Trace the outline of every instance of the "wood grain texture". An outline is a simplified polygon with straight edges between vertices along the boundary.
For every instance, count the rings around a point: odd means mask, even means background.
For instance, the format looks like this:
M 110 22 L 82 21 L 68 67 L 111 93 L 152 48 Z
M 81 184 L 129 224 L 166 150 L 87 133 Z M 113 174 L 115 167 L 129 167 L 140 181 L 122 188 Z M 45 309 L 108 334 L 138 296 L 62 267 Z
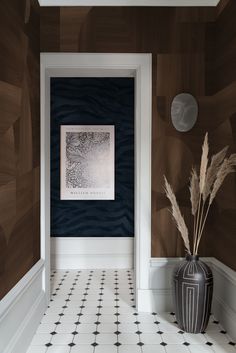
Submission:
M 231 99 L 233 92 L 223 91 L 219 96 L 217 90 L 208 88 L 216 82 L 209 82 L 209 58 L 208 51 L 212 51 L 213 39 L 209 36 L 217 29 L 213 29 L 217 14 L 223 15 L 227 9 L 226 5 L 223 10 L 212 8 L 141 8 L 129 7 L 54 8 L 42 8 L 41 13 L 41 52 L 55 51 L 62 52 L 127 52 L 152 53 L 152 98 L 153 132 L 152 155 L 152 256 L 178 256 L 184 254 L 182 243 L 168 211 L 169 205 L 163 191 L 163 176 L 164 172 L 173 185 L 187 222 L 191 220 L 188 185 L 190 168 L 194 165 L 199 165 L 201 153 L 201 146 L 206 130 L 209 130 L 212 152 L 215 152 L 226 144 L 230 144 L 233 150 L 232 132 L 224 113 L 224 109 L 233 114 L 234 110 L 234 104 Z M 199 104 L 199 118 L 195 127 L 187 133 L 179 133 L 173 128 L 170 118 L 170 105 L 174 96 L 183 91 L 191 93 L 197 97 Z M 215 231 L 215 224 L 219 222 L 219 201 L 217 200 L 210 215 L 210 220 L 206 232 L 209 238 Z M 232 206 L 231 213 L 221 214 L 221 224 L 229 224 L 228 228 L 233 232 L 234 218 L 232 214 L 236 207 Z M 226 261 L 227 255 L 215 251 L 216 256 L 232 267 L 236 269 L 236 261 L 232 258 Z M 234 204 L 236 195 L 231 195 L 230 186 L 225 185 L 224 198 Z M 201 248 L 201 255 L 214 255 L 205 238 Z M 233 233 L 229 237 L 229 249 L 233 244 Z M 218 243 L 218 248 L 222 249 L 223 239 Z
M 3 0 L 0 3 L 0 125 L 0 261 L 0 299 L 9 291 L 40 258 L 39 209 L 39 141 L 40 137 L 39 118 L 39 55 L 40 51 L 39 42 L 40 31 L 39 29 L 40 19 L 39 6 L 36 0 L 11 1 Z
M 236 2 L 233 0 L 222 0 L 219 4 L 217 10 L 217 17 L 214 23 L 208 25 L 206 35 L 207 46 L 206 55 L 206 91 L 210 98 L 210 105 L 214 122 L 211 129 L 214 129 L 213 142 L 214 147 L 226 145 L 230 145 L 230 151 L 235 153 L 236 149 L 236 50 L 236 28 L 235 24 L 236 8 Z M 214 212 L 211 215 L 211 226 L 209 229 L 209 237 L 206 245 L 210 250 L 211 254 L 236 270 L 236 261 L 235 257 L 236 241 L 235 233 L 236 225 L 236 176 L 235 174 L 228 177 L 225 182 L 216 199 Z

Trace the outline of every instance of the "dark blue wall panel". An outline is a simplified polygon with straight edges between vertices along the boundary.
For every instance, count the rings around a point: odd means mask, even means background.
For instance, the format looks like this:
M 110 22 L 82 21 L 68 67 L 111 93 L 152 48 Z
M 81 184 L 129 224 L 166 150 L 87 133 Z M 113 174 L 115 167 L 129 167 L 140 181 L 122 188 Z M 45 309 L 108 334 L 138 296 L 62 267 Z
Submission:
M 134 235 L 134 78 L 51 78 L 51 85 L 51 236 L 81 236 L 85 237 L 94 236 L 118 236 L 125 237 Z M 60 125 L 115 125 L 115 201 L 70 201 L 60 200 Z

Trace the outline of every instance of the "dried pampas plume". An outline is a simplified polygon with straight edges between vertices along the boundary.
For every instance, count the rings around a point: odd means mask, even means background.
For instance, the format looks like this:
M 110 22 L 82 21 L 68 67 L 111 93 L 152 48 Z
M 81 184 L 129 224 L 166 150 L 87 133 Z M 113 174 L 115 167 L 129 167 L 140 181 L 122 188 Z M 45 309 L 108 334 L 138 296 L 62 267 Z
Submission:
M 189 189 L 190 191 L 191 209 L 194 221 L 193 246 L 193 255 L 198 254 L 199 245 L 202 237 L 203 232 L 208 215 L 210 207 L 218 191 L 222 185 L 226 177 L 231 173 L 236 171 L 236 154 L 232 154 L 226 159 L 226 155 L 228 147 L 223 148 L 220 152 L 212 156 L 210 164 L 208 168 L 208 156 L 209 150 L 208 139 L 208 135 L 206 132 L 203 145 L 199 177 L 195 168 L 192 169 L 190 180 L 190 185 Z M 165 191 L 167 196 L 171 203 L 172 208 L 171 211 L 172 215 L 184 241 L 184 244 L 189 254 L 191 254 L 191 250 L 189 240 L 188 230 L 183 217 L 181 213 L 173 191 L 165 176 Z
M 190 192 L 190 196 L 192 208 L 192 215 L 196 215 L 197 210 L 199 201 L 200 194 L 199 185 L 199 180 L 196 169 L 194 167 L 192 170 L 190 181 L 190 186 L 189 188 Z
M 211 163 L 207 171 L 206 178 L 205 186 L 203 192 L 203 201 L 205 202 L 208 196 L 210 195 L 211 191 L 213 185 L 220 167 L 226 155 L 228 148 L 228 146 L 227 146 L 224 148 L 218 153 L 212 156 Z
M 229 174 L 235 172 L 236 160 L 236 154 L 232 154 L 230 157 L 225 159 L 221 165 L 217 173 L 216 179 L 214 183 L 212 191 L 210 195 L 209 205 L 211 205 L 220 187 L 222 186 L 223 182 L 227 176 Z
M 209 150 L 208 139 L 208 133 L 206 133 L 204 140 L 204 142 L 202 148 L 202 153 L 200 171 L 200 192 L 202 195 L 205 185 L 206 177 L 208 161 L 208 154 Z
M 173 217 L 176 223 L 178 229 L 182 237 L 186 248 L 189 254 L 191 254 L 190 247 L 188 232 L 188 230 L 183 217 L 181 213 L 178 205 L 176 199 L 175 195 L 172 189 L 165 176 L 164 175 L 165 185 L 165 189 L 166 195 L 170 201 L 171 203 L 172 208 L 171 211 Z

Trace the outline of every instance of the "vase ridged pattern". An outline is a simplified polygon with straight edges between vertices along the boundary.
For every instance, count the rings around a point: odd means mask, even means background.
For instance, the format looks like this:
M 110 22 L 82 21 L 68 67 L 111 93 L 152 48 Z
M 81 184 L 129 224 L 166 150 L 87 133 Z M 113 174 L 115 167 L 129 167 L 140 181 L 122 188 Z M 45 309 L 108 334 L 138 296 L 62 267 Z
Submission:
M 176 318 L 179 328 L 185 332 L 194 333 L 199 333 L 204 332 L 208 324 L 211 310 L 213 287 L 213 275 L 210 267 L 196 256 L 187 255 L 185 260 L 180 262 L 180 264 L 174 269 L 173 280 L 174 302 Z

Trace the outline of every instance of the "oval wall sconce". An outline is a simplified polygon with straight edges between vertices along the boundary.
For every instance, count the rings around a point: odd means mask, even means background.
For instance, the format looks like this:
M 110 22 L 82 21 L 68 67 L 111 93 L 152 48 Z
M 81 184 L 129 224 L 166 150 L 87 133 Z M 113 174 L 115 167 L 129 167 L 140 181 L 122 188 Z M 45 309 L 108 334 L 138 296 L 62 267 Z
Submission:
M 172 123 L 176 130 L 180 132 L 186 132 L 192 129 L 195 124 L 197 120 L 198 112 L 198 104 L 195 98 L 191 94 L 187 93 L 182 93 L 177 95 L 176 95 L 173 100 L 171 106 L 171 117 Z

